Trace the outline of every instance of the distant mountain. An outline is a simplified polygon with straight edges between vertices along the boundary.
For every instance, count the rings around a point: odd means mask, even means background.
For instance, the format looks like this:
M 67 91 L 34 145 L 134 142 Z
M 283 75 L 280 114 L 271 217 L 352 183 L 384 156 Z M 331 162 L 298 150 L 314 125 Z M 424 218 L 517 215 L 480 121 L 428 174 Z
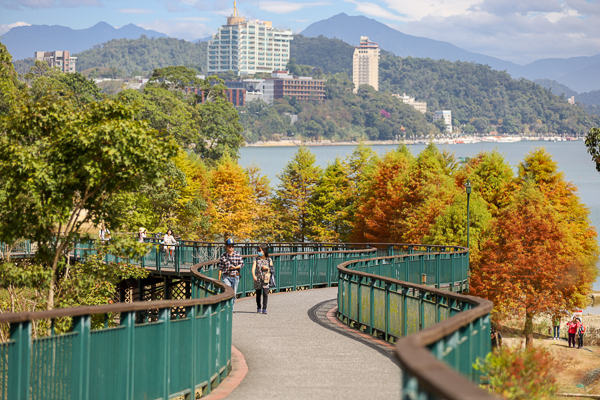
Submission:
M 16 27 L 4 34 L 0 40 L 5 45 L 15 60 L 33 57 L 35 51 L 69 50 L 73 54 L 89 49 L 98 44 L 121 38 L 136 39 L 143 35 L 150 37 L 167 37 L 167 35 L 151 30 L 147 30 L 132 24 L 127 25 L 117 29 L 104 22 L 100 22 L 91 28 L 76 30 L 61 26 L 36 25 Z
M 349 16 L 342 13 L 327 19 L 311 24 L 301 34 L 307 37 L 317 37 L 321 35 L 330 38 L 336 38 L 353 45 L 359 45 L 360 36 L 368 36 L 373 42 L 378 42 L 380 47 L 402 57 L 413 57 L 472 62 L 489 66 L 493 69 L 501 71 L 505 70 L 514 78 L 524 77 L 531 80 L 544 78 L 558 81 L 563 84 L 578 92 L 586 92 L 600 89 L 600 55 L 588 57 L 576 57 L 565 59 L 556 58 L 539 60 L 523 66 L 493 57 L 467 51 L 450 43 L 405 34 L 375 20 L 362 16 Z
M 564 95 L 565 98 L 569 98 L 572 96 L 576 96 L 579 94 L 567 86 L 560 83 L 554 80 L 544 78 L 542 79 L 536 79 L 532 81 L 547 89 L 551 90 L 552 93 L 558 96 Z
M 397 55 L 403 57 L 409 56 L 422 58 L 443 59 L 451 61 L 462 61 L 473 62 L 489 66 L 497 70 L 507 70 L 512 76 L 516 72 L 520 73 L 522 66 L 492 57 L 470 52 L 449 43 L 405 34 L 375 20 L 362 16 L 348 16 L 345 12 L 327 19 L 312 24 L 300 33 L 308 37 L 317 37 L 321 35 L 330 38 L 337 38 L 353 45 L 359 45 L 360 36 L 367 36 L 373 41 L 378 43 L 380 47 Z

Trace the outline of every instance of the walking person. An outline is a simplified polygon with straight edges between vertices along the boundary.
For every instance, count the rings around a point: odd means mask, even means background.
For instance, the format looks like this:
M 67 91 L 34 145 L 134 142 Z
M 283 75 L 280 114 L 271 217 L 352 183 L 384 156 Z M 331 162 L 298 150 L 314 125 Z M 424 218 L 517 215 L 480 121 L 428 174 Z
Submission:
M 219 268 L 219 280 L 223 279 L 223 283 L 232 288 L 236 295 L 240 277 L 240 271 L 244 264 L 241 256 L 238 252 L 234 250 L 234 239 L 228 238 L 225 243 L 226 252 L 220 257 L 218 268 Z M 236 297 L 234 295 L 233 304 L 235 304 Z
M 273 262 L 269 255 L 267 247 L 264 244 L 259 247 L 258 255 L 253 262 L 252 270 L 252 274 L 254 282 L 254 286 L 256 293 L 257 313 L 267 314 L 267 309 L 269 286 L 272 270 Z M 261 296 L 262 298 L 262 308 L 261 305 Z
M 174 261 L 174 255 L 175 245 L 177 245 L 178 244 L 174 237 L 172 229 L 168 229 L 167 232 L 163 238 L 162 242 L 165 248 L 165 250 L 167 254 L 167 263 L 169 257 L 173 263 Z
M 583 348 L 583 341 L 586 328 L 582 321 L 578 318 L 579 322 L 578 335 L 578 346 L 577 348 L 579 349 Z
M 578 318 L 574 316 L 572 320 L 567 323 L 568 333 L 568 339 L 569 347 L 571 347 L 575 348 L 575 336 L 577 332 L 579 327 Z
M 560 336 L 559 336 L 561 317 L 558 313 L 554 315 L 552 320 L 553 326 L 553 340 L 559 340 Z

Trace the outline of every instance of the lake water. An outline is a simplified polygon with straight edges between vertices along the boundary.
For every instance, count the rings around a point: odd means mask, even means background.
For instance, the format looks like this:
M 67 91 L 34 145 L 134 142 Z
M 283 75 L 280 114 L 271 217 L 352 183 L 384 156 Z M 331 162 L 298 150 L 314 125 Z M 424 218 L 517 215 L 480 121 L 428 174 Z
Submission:
M 572 181 L 579 189 L 579 195 L 582 201 L 590 208 L 592 224 L 598 229 L 600 225 L 600 173 L 597 172 L 583 141 L 562 142 L 526 141 L 512 143 L 487 143 L 444 145 L 438 146 L 452 152 L 458 157 L 471 157 L 482 151 L 489 151 L 496 149 L 503 154 L 506 161 L 515 167 L 531 150 L 544 146 L 558 164 L 560 170 L 564 172 L 568 181 Z M 276 187 L 279 182 L 277 176 L 298 149 L 294 147 L 246 147 L 241 149 L 240 164 L 245 167 L 254 163 L 261 167 L 262 172 L 271 180 L 271 186 Z M 354 150 L 355 146 L 317 146 L 309 148 L 316 156 L 317 164 L 324 167 L 338 156 L 344 158 Z M 372 149 L 381 154 L 396 148 L 396 145 L 373 145 Z M 415 156 L 427 146 L 423 145 L 411 145 L 409 147 Z M 594 285 L 594 290 L 600 290 L 600 278 Z M 600 309 L 595 309 L 596 313 L 600 314 Z

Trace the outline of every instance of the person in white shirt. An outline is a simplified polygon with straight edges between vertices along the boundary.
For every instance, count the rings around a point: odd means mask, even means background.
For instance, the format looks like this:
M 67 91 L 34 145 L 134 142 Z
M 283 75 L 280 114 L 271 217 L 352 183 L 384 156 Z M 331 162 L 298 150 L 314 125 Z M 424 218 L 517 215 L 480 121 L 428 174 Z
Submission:
M 104 223 L 101 224 L 101 228 L 99 231 L 99 239 L 102 244 L 104 244 L 111 239 L 111 235 L 110 231 L 106 228 Z
M 173 262 L 173 257 L 175 248 L 176 247 L 174 246 L 178 244 L 173 235 L 173 231 L 170 228 L 164 236 L 162 242 L 168 255 L 171 259 Z

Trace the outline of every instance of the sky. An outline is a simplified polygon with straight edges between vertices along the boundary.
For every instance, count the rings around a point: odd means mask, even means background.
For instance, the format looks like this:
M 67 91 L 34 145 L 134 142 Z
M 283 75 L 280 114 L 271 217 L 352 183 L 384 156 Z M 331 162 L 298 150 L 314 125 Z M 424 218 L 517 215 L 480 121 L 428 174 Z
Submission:
M 406 34 L 449 42 L 464 49 L 524 65 L 535 60 L 545 58 L 562 58 L 600 54 L 600 0 L 421 0 L 417 1 L 383 0 L 362 1 L 354 0 L 318 0 L 296 1 L 262 0 L 237 0 L 237 7 L 241 16 L 272 21 L 275 27 L 292 29 L 297 34 L 311 24 L 343 12 L 349 15 L 362 15 L 374 19 Z M 232 12 L 234 0 L 0 0 L 0 35 L 15 26 L 31 24 L 67 26 L 74 29 L 84 29 L 103 21 L 117 28 L 131 23 L 181 39 L 192 40 L 206 37 L 214 33 Z

